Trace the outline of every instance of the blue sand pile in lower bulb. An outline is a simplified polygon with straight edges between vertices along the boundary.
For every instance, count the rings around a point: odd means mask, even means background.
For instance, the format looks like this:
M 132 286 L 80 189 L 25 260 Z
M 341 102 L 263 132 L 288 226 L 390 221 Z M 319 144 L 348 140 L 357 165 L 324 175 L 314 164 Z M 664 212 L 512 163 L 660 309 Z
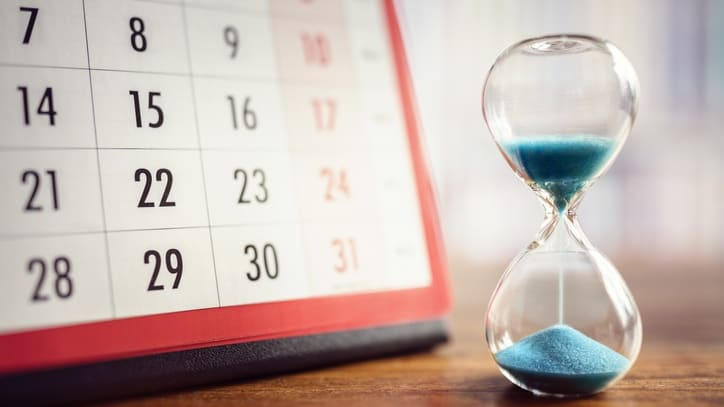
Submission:
M 530 390 L 557 395 L 585 395 L 600 391 L 628 368 L 630 362 L 627 358 L 569 326 L 559 324 L 539 331 L 496 353 L 495 358 L 498 364 L 521 384 Z
M 615 149 L 615 144 L 613 140 L 603 137 L 584 135 L 572 135 L 568 136 L 552 135 L 541 135 L 538 136 L 514 137 L 500 141 L 501 147 L 505 152 L 533 183 L 550 194 L 559 212 L 566 210 L 575 194 L 591 181 L 606 164 L 611 154 Z

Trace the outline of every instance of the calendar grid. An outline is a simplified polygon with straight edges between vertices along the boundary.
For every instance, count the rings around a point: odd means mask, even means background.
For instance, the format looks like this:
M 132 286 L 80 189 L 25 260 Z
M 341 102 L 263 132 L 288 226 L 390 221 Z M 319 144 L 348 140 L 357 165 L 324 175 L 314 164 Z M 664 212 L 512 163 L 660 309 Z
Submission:
M 21 163 L 18 168 L 0 167 L 6 173 L 34 165 L 21 159 L 28 156 L 47 168 L 65 164 L 59 186 L 78 185 L 78 189 L 61 193 L 61 207 L 77 208 L 73 214 L 55 216 L 57 225 L 37 221 L 17 222 L 0 233 L 0 250 L 22 240 L 44 240 L 44 251 L 55 252 L 68 241 L 86 242 L 102 236 L 104 264 L 78 271 L 93 274 L 104 268 L 106 288 L 84 298 L 88 307 L 109 299 L 110 315 L 88 319 L 80 310 L 64 321 L 0 321 L 0 331 L 209 308 L 419 287 L 431 284 L 420 220 L 415 187 L 405 187 L 415 181 L 399 101 L 392 70 L 379 68 L 392 63 L 387 49 L 353 27 L 374 27 L 355 20 L 339 2 L 337 14 L 323 18 L 292 18 L 274 11 L 234 13 L 254 17 L 258 35 L 249 37 L 266 43 L 249 54 L 257 58 L 234 69 L 230 51 L 237 52 L 241 23 L 216 15 L 191 15 L 196 10 L 225 11 L 191 4 L 148 1 L 111 3 L 81 0 L 86 66 L 76 63 L 0 62 L 0 69 L 33 68 L 52 86 L 55 71 L 71 78 L 84 70 L 88 76 L 88 113 L 80 102 L 77 111 L 58 110 L 58 130 L 41 122 L 48 135 L 80 134 L 76 139 L 19 137 L 10 141 L 0 140 L 0 163 Z M 153 48 L 154 41 L 165 38 L 158 21 L 183 31 L 183 47 Z M 83 102 L 84 91 L 69 79 L 68 101 Z M 78 269 L 100 257 L 100 249 L 92 256 L 67 243 L 80 257 Z M 95 169 L 73 161 L 93 154 Z M 83 123 L 87 113 L 90 138 L 74 127 Z M 134 9 L 119 17 L 108 9 L 130 6 Z M 98 37 L 107 33 L 123 33 L 122 40 Z M 27 125 L 10 131 L 23 135 L 34 128 Z M 98 183 L 98 191 L 79 188 L 89 182 Z M 138 8 L 135 3 L 159 6 L 158 10 Z M 25 69 L 16 69 L 12 74 L 25 80 Z M 91 209 L 97 206 L 100 214 L 96 224 Z M 80 274 L 77 292 L 86 293 Z M 215 41 L 221 43 L 220 49 L 205 49 Z M 214 36 L 205 34 L 213 22 Z M 214 270 L 213 282 L 205 269 Z M 364 53 L 374 47 L 373 58 Z M 63 89 L 54 91 L 59 99 Z
M 93 87 L 90 66 L 90 56 L 88 44 L 88 36 L 86 23 L 85 0 L 82 0 L 83 13 L 84 31 L 86 47 L 86 54 L 88 66 L 87 70 L 88 76 L 90 97 L 91 99 L 91 110 L 92 116 L 94 137 L 96 146 L 95 147 L 97 166 L 99 191 L 101 202 L 103 201 L 103 190 L 100 160 L 100 153 L 98 149 L 98 139 L 96 123 L 95 106 L 93 98 Z M 108 277 L 108 290 L 112 317 L 116 317 L 114 292 L 113 294 L 111 273 L 112 273 L 110 258 L 110 249 L 108 239 L 108 234 L 106 220 L 105 208 L 101 204 L 102 224 L 102 232 L 105 249 L 105 260 Z

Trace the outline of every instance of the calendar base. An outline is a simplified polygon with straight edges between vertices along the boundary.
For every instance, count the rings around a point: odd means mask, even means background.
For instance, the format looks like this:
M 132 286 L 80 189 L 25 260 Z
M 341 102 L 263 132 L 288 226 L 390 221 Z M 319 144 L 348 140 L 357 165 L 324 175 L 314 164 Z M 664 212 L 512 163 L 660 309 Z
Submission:
M 401 353 L 428 349 L 448 340 L 445 320 L 430 320 L 406 324 L 229 345 L 189 350 L 52 370 L 0 377 L 0 394 L 2 399 L 10 405 L 39 405 L 75 403 L 101 400 L 113 397 L 124 397 L 205 384 L 248 378 L 293 371 Z

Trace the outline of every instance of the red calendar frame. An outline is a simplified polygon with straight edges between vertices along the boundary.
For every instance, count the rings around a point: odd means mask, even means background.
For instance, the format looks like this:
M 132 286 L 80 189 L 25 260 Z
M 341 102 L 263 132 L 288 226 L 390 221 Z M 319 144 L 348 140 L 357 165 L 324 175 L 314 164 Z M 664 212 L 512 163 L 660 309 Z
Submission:
M 428 287 L 363 294 L 345 295 L 188 311 L 91 323 L 10 334 L 0 336 L 0 374 L 5 374 L 91 363 L 170 352 L 248 342 L 408 323 L 443 318 L 449 309 L 449 286 L 446 274 L 446 264 L 431 180 L 425 163 L 411 81 L 394 0 L 384 0 L 384 7 L 407 134 L 409 141 L 432 279 Z

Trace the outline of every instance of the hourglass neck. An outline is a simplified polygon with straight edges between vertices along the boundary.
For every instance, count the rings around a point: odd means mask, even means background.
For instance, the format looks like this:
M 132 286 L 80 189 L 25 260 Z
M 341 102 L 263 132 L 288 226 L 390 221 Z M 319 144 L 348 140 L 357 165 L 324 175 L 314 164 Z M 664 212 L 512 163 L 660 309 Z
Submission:
M 529 250 L 546 251 L 585 251 L 591 249 L 592 246 L 581 229 L 577 219 L 576 208 L 575 206 L 559 212 L 556 208 L 546 205 L 546 215 L 543 223 L 535 239 L 528 247 Z

